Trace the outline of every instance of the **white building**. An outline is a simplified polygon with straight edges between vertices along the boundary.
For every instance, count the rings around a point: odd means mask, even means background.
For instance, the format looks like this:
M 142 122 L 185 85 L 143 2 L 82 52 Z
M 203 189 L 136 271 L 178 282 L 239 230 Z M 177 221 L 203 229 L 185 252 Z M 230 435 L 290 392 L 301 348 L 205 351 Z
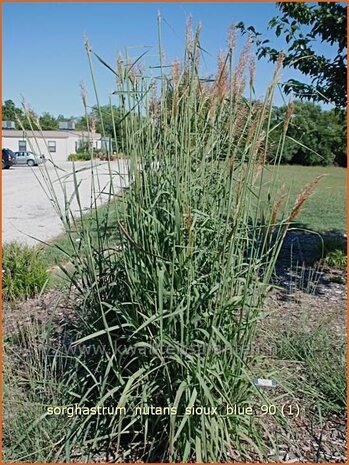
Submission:
M 15 130 L 13 122 L 3 122 L 2 137 L 2 148 L 8 148 L 15 152 L 31 151 L 39 155 L 44 154 L 48 159 L 51 155 L 53 160 L 60 161 L 66 161 L 70 153 L 76 153 L 79 147 L 83 144 L 90 143 L 95 150 L 101 150 L 105 145 L 101 134 L 95 133 L 91 134 L 83 131 L 76 131 L 73 129 L 68 129 L 68 125 L 61 124 L 62 128 L 58 130 L 38 131 L 31 131 Z M 11 130 L 6 128 L 12 127 Z

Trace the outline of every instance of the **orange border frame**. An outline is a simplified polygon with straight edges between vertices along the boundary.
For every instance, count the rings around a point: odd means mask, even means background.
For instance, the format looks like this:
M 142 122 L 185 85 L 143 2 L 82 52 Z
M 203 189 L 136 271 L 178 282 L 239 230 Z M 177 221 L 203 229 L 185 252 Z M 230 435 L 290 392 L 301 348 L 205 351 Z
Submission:
M 175 0 L 165 0 L 161 1 L 151 0 L 104 0 L 101 2 L 94 0 L 60 0 L 56 2 L 41 0 L 0 0 L 0 42 L 2 46 L 2 7 L 3 3 L 257 3 L 277 3 L 272 0 L 220 0 L 217 2 L 210 0 L 183 0 L 179 2 Z M 12 462 L 3 462 L 2 449 L 2 421 L 0 423 L 0 464 L 9 464 Z M 0 319 L 0 363 L 2 367 L 2 319 Z M 0 371 L 0 386 L 1 406 L 0 419 L 2 419 L 2 369 Z M 348 447 L 349 441 L 349 420 L 347 415 L 347 463 L 349 463 Z M 2 48 L 0 53 L 1 61 L 0 86 L 2 95 Z M 348 341 L 349 305 L 347 298 L 347 343 Z M 2 281 L 0 287 L 0 308 L 2 313 Z M 2 175 L 0 178 L 0 196 L 2 200 Z M 306 465 L 313 465 L 315 462 L 294 462 Z M 2 245 L 2 214 L 0 220 L 1 229 L 0 236 Z M 349 209 L 349 199 L 347 194 L 346 205 L 347 213 Z M 349 123 L 348 106 L 347 101 L 347 128 Z M 349 344 L 347 344 L 347 362 L 349 359 Z M 17 462 L 23 465 L 31 465 L 31 462 Z M 347 366 L 347 384 L 349 384 L 349 371 Z M 304 0 L 294 0 L 294 3 L 304 3 Z M 347 152 L 349 147 L 349 136 L 347 133 Z M 47 462 L 53 465 L 57 465 L 63 462 Z M 348 212 L 347 214 L 347 234 L 349 229 Z M 347 193 L 349 189 L 349 179 L 347 174 Z M 0 252 L 0 261 L 2 264 L 2 246 Z M 347 406 L 349 403 L 349 394 L 347 389 Z M 349 90 L 349 82 L 347 79 L 347 95 Z M 347 275 L 349 275 L 349 262 L 347 265 Z M 154 464 L 147 462 L 151 465 L 169 465 L 167 464 Z M 272 462 L 276 465 L 283 465 L 283 463 Z M 96 465 L 92 461 L 86 465 Z M 44 463 L 34 462 L 39 465 L 44 465 Z M 2 120 L 2 109 L 0 109 L 0 115 Z M 349 20 L 347 20 L 347 32 L 348 30 Z M 0 128 L 0 134 L 2 137 L 2 128 Z M 349 248 L 347 244 L 347 255 L 349 251 Z M 347 278 L 347 289 L 348 287 L 348 276 Z M 334 2 L 334 0 L 329 0 L 329 2 Z M 342 3 L 348 3 L 346 0 Z M 284 2 L 287 0 L 280 0 Z M 347 160 L 349 158 L 347 153 Z M 260 463 L 255 465 L 262 465 Z M 130 465 L 128 463 L 124 465 Z

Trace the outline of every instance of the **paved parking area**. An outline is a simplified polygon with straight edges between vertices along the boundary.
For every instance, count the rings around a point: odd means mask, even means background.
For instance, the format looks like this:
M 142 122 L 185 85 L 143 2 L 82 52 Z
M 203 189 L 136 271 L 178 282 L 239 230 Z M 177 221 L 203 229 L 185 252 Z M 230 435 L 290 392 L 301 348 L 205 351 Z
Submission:
M 51 163 L 47 161 L 45 168 L 39 167 L 32 168 L 15 166 L 7 170 L 2 170 L 2 238 L 3 244 L 14 240 L 32 245 L 37 244 L 38 240 L 47 241 L 63 232 L 62 224 L 52 204 L 52 194 L 48 192 L 45 186 L 45 178 L 50 178 L 53 182 L 55 192 L 60 205 L 64 207 L 64 188 L 69 199 L 74 191 L 73 166 L 71 162 L 65 162 L 59 163 L 59 170 L 55 169 Z M 107 162 L 94 162 L 93 175 L 90 162 L 81 162 L 75 164 L 77 172 L 77 178 L 79 185 L 79 192 L 82 208 L 88 211 L 91 205 L 91 184 L 93 178 L 98 192 L 108 191 L 110 184 L 110 176 Z M 127 161 L 121 160 L 110 164 L 112 175 L 112 181 L 116 192 L 127 185 Z M 107 193 L 101 193 L 98 200 L 99 205 L 108 199 Z M 77 213 L 79 208 L 75 198 L 72 202 L 72 211 Z

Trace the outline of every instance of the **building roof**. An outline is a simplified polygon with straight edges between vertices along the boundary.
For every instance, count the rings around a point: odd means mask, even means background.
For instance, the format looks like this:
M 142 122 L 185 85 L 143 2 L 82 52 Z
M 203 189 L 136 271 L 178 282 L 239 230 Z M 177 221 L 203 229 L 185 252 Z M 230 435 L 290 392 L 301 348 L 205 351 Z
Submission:
M 52 138 L 56 139 L 60 138 L 79 137 L 91 137 L 94 139 L 100 139 L 102 134 L 96 133 L 92 134 L 88 132 L 84 131 L 55 130 L 39 131 L 34 131 L 28 130 L 26 131 L 10 129 L 2 129 L 2 137 L 24 138 L 29 138 L 33 137 L 38 138 Z

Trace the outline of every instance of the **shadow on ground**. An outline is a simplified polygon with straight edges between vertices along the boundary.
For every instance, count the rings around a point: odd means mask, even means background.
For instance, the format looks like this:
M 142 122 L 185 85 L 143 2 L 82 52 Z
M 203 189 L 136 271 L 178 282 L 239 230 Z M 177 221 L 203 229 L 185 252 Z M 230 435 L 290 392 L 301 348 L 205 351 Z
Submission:
M 325 288 L 332 287 L 333 283 L 341 284 L 345 284 L 345 270 L 337 270 L 327 267 L 322 261 L 328 251 L 340 250 L 346 253 L 347 247 L 347 236 L 340 231 L 335 229 L 329 230 L 323 233 L 307 230 L 304 225 L 298 224 L 292 226 L 288 232 L 283 243 L 277 262 L 275 272 L 274 283 L 284 289 L 286 294 L 290 299 L 294 291 L 299 290 L 311 294 L 321 295 L 325 293 Z

